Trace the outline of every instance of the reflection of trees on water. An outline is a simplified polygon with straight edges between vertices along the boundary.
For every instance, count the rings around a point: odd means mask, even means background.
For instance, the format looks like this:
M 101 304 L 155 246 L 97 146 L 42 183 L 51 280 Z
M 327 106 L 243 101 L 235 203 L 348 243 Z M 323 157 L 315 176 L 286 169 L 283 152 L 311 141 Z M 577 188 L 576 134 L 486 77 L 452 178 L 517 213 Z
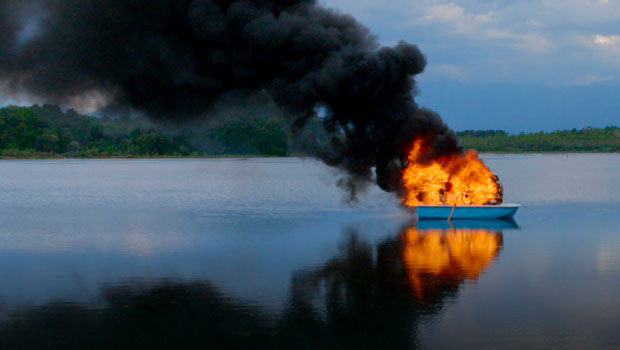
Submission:
M 208 283 L 186 283 L 162 282 L 154 286 L 143 288 L 134 288 L 126 286 L 106 288 L 103 292 L 105 309 L 95 309 L 69 302 L 56 302 L 19 312 L 0 330 L 0 349 L 97 349 L 202 348 L 238 347 L 263 348 L 255 344 L 268 344 L 271 338 L 271 329 L 256 309 L 225 297 Z
M 436 314 L 450 297 L 455 296 L 463 280 L 477 277 L 501 248 L 501 235 L 487 230 L 467 232 L 444 230 L 429 232 L 412 227 L 403 230 L 398 236 L 373 246 L 363 241 L 352 231 L 342 246 L 341 254 L 315 269 L 299 271 L 292 277 L 290 298 L 284 312 L 279 315 L 266 315 L 256 308 L 225 296 L 208 283 L 163 282 L 147 287 L 118 286 L 103 289 L 104 309 L 67 302 L 57 302 L 16 312 L 10 321 L 0 324 L 0 348 L 177 348 L 181 347 L 226 348 L 415 348 L 416 327 L 422 317 Z M 488 255 L 486 260 L 476 245 L 483 241 Z M 428 254 L 424 249 L 435 249 L 435 254 Z M 466 266 L 469 260 L 473 261 L 471 269 Z M 441 255 L 439 262 L 434 260 L 436 254 Z

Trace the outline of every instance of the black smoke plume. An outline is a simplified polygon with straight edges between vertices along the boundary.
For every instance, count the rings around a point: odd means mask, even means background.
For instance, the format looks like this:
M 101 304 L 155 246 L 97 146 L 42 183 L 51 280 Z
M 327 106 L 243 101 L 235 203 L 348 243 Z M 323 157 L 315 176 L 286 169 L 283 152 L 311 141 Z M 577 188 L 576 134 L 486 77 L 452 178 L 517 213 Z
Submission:
M 321 6 L 311 0 L 0 0 L 0 83 L 12 93 L 22 93 L 40 97 L 50 102 L 67 103 L 73 97 L 95 92 L 107 97 L 110 105 L 134 109 L 157 119 L 182 121 L 194 118 L 207 118 L 216 100 L 226 94 L 265 94 L 282 109 L 291 120 L 293 140 L 329 165 L 344 170 L 347 175 L 345 182 L 354 195 L 361 186 L 374 180 L 383 190 L 397 192 L 401 189 L 400 173 L 413 139 L 420 136 L 428 138 L 430 157 L 461 151 L 454 134 L 435 113 L 418 107 L 414 100 L 415 83 L 413 77 L 423 71 L 427 60 L 415 45 L 401 42 L 394 47 L 380 47 L 374 35 L 352 17 Z M 303 126 L 320 114 L 329 139 L 328 146 L 319 146 Z

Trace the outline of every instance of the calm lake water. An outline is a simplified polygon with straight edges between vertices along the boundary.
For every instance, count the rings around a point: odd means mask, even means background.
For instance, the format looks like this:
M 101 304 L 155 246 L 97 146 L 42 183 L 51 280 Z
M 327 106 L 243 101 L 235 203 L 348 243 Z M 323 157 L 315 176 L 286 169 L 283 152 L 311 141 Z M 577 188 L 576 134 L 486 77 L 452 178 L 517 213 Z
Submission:
M 451 227 L 445 222 L 414 222 L 391 195 L 372 188 L 352 207 L 335 184 L 338 175 L 316 161 L 295 159 L 96 160 L 0 161 L 0 349 L 29 348 L 323 348 L 520 349 L 529 348 L 620 349 L 620 154 L 570 155 L 487 155 L 483 157 L 504 183 L 506 202 L 523 204 L 512 223 L 501 221 L 456 223 Z

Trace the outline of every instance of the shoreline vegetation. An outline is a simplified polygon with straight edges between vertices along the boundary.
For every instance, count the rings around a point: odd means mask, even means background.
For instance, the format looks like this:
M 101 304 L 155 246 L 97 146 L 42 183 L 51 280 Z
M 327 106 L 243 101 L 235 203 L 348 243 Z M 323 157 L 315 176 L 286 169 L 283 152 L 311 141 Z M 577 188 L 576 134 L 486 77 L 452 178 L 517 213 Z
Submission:
M 36 105 L 29 107 L 12 106 L 0 108 L 0 159 L 133 158 L 183 158 L 278 157 L 295 156 L 296 152 L 290 145 L 287 127 L 276 118 L 257 116 L 205 123 L 194 123 L 190 126 L 156 124 L 145 118 L 112 118 L 105 116 L 99 118 L 82 115 L 73 110 L 62 111 L 57 105 Z M 475 149 L 481 153 L 620 153 L 620 127 L 610 126 L 605 128 L 590 128 L 529 133 L 509 134 L 502 130 L 466 130 L 457 133 L 461 145 L 466 149 Z M 320 125 L 320 120 L 312 121 L 314 129 Z M 319 142 L 327 139 L 319 132 Z
M 146 118 L 131 118 L 127 117 L 113 118 L 105 116 L 99 118 L 82 115 L 71 109 L 63 112 L 57 105 L 36 105 L 29 107 L 18 107 L 12 106 L 0 108 L 0 157 L 16 159 L 31 158 L 121 158 L 186 157 L 273 156 L 289 156 L 288 135 L 279 122 L 268 117 L 262 116 L 208 123 L 195 122 L 190 125 L 170 124 L 165 126 L 151 122 Z
M 616 126 L 610 126 L 603 128 L 589 128 L 565 130 L 560 130 L 549 132 L 522 133 L 511 135 L 502 130 L 469 130 L 457 132 L 460 144 L 467 149 L 475 149 L 481 153 L 615 153 L 620 152 L 620 128 Z

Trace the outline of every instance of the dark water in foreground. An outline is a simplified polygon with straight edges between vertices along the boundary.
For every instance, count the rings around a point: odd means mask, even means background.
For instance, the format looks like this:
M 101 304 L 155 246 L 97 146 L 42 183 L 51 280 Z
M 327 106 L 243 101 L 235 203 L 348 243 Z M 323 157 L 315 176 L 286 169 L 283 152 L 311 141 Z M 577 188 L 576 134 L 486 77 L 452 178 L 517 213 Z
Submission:
M 453 228 L 444 222 L 412 223 L 390 196 L 373 189 L 354 208 L 342 203 L 342 193 L 334 185 L 334 174 L 318 163 L 293 159 L 211 160 L 118 160 L 0 161 L 0 349 L 49 348 L 382 348 L 462 349 L 533 348 L 620 349 L 620 155 L 489 155 L 484 158 L 504 182 L 507 202 L 526 204 L 516 215 L 516 222 L 454 222 Z

